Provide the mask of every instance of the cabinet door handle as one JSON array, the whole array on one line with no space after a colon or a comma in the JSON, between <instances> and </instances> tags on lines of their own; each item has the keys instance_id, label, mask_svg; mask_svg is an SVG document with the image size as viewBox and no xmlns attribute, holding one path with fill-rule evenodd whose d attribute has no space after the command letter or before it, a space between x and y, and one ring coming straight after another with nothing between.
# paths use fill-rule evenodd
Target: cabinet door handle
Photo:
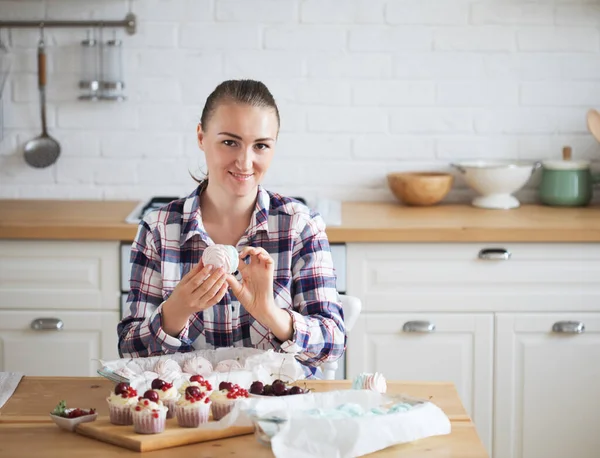
<instances>
[{"instance_id":1,"label":"cabinet door handle","mask_svg":"<svg viewBox=\"0 0 600 458\"><path fill-rule=\"evenodd\" d=\"M428 321L407 321L403 326L403 331L408 332L427 333L435 331L436 327L435 324Z\"/></svg>"},{"instance_id":2,"label":"cabinet door handle","mask_svg":"<svg viewBox=\"0 0 600 458\"><path fill-rule=\"evenodd\" d=\"M64 325L61 319L55 318L37 318L31 322L31 328L36 331L49 330L53 330L58 331L63 329Z\"/></svg>"},{"instance_id":3,"label":"cabinet door handle","mask_svg":"<svg viewBox=\"0 0 600 458\"><path fill-rule=\"evenodd\" d=\"M503 248L486 248L481 250L480 250L478 254L478 258L484 260L509 260L512 254L507 250Z\"/></svg>"},{"instance_id":4,"label":"cabinet door handle","mask_svg":"<svg viewBox=\"0 0 600 458\"><path fill-rule=\"evenodd\" d=\"M558 333L578 334L585 332L585 326L583 322L577 321L560 321L555 323L552 327L552 331Z\"/></svg>"}]
</instances>

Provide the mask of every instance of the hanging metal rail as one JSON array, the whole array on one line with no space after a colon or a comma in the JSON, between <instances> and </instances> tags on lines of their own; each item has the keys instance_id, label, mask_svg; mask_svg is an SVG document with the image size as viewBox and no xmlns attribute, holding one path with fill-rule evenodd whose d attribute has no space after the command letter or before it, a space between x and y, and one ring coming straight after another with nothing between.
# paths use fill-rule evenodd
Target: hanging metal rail
<instances>
[{"instance_id":1,"label":"hanging metal rail","mask_svg":"<svg viewBox=\"0 0 600 458\"><path fill-rule=\"evenodd\" d=\"M54 28L58 27L69 28L84 28L97 27L114 28L123 27L129 35L135 34L137 26L136 16L132 13L128 13L124 20L79 20L75 21L63 20L41 20L35 21L31 20L5 21L0 21L0 28Z\"/></svg>"}]
</instances>

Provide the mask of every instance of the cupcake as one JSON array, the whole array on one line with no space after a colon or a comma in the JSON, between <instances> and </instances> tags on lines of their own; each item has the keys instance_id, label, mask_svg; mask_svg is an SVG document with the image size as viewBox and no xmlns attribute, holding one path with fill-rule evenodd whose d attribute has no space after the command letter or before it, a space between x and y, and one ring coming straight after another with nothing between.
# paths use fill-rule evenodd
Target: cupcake
<instances>
[{"instance_id":1,"label":"cupcake","mask_svg":"<svg viewBox=\"0 0 600 458\"><path fill-rule=\"evenodd\" d=\"M377 372L375 373L362 373L357 376L353 381L352 388L362 390L360 389L375 391L384 394L387 390L387 384L384 376Z\"/></svg>"},{"instance_id":2,"label":"cupcake","mask_svg":"<svg viewBox=\"0 0 600 458\"><path fill-rule=\"evenodd\" d=\"M179 391L180 396L183 397L185 396L186 389L191 386L194 386L200 389L200 391L206 394L206 395L210 395L213 389L211 383L201 375L197 374L190 377L189 381L183 383L180 388Z\"/></svg>"},{"instance_id":3,"label":"cupcake","mask_svg":"<svg viewBox=\"0 0 600 458\"><path fill-rule=\"evenodd\" d=\"M248 398L248 391L242 388L238 385L230 382L221 382L219 386L219 391L213 392L210 396L212 403L212 411L213 419L217 421L224 417L231 411L238 400L242 398Z\"/></svg>"},{"instance_id":4,"label":"cupcake","mask_svg":"<svg viewBox=\"0 0 600 458\"><path fill-rule=\"evenodd\" d=\"M167 409L159 398L159 393L154 390L147 390L143 397L139 397L136 405L132 409L134 432L141 434L154 434L163 432L165 428Z\"/></svg>"},{"instance_id":5,"label":"cupcake","mask_svg":"<svg viewBox=\"0 0 600 458\"><path fill-rule=\"evenodd\" d=\"M169 383L159 378L157 378L152 381L151 385L151 389L157 391L159 398L167 409L167 418L171 418L174 417L175 411L175 406L179 395L176 388L174 388L172 383Z\"/></svg>"},{"instance_id":6,"label":"cupcake","mask_svg":"<svg viewBox=\"0 0 600 458\"><path fill-rule=\"evenodd\" d=\"M122 382L122 383L117 384L113 392L111 392L108 398L110 422L116 425L130 425L133 423L131 409L138 402L138 395L137 391L126 383Z\"/></svg>"},{"instance_id":7,"label":"cupcake","mask_svg":"<svg viewBox=\"0 0 600 458\"><path fill-rule=\"evenodd\" d=\"M215 244L207 247L204 251L202 257L203 266L209 265L213 265L215 269L221 267L227 273L233 274L237 271L239 262L239 254L234 246L228 245Z\"/></svg>"},{"instance_id":8,"label":"cupcake","mask_svg":"<svg viewBox=\"0 0 600 458\"><path fill-rule=\"evenodd\" d=\"M192 428L199 427L202 423L207 423L211 407L211 402L210 398L205 391L201 391L199 387L195 386L188 386L183 397L178 400L176 406L176 415L179 426Z\"/></svg>"}]
</instances>

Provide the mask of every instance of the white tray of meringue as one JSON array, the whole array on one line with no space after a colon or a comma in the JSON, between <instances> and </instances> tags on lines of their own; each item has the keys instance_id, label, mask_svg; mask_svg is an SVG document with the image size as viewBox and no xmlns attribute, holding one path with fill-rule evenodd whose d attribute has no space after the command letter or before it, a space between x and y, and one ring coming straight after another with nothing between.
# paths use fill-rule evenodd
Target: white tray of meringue
<instances>
[{"instance_id":1,"label":"white tray of meringue","mask_svg":"<svg viewBox=\"0 0 600 458\"><path fill-rule=\"evenodd\" d=\"M264 383L271 383L277 379L292 381L300 380L305 378L304 372L299 362L295 359L293 354L281 353L270 350L240 347L226 347L212 350L203 350L141 358L126 358L110 361L100 361L102 368L98 370L99 374L115 382L127 382L140 393L150 388L152 380L159 378L173 384L177 389L193 375L200 374L214 386L218 386L222 380L235 383L248 390L253 381L259 380Z\"/></svg>"}]
</instances>

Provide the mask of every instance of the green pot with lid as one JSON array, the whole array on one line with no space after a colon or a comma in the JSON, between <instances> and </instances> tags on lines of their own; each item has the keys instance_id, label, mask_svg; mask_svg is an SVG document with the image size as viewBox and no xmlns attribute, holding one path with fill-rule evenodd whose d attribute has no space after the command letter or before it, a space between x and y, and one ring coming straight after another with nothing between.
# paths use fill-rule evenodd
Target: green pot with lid
<instances>
[{"instance_id":1,"label":"green pot with lid","mask_svg":"<svg viewBox=\"0 0 600 458\"><path fill-rule=\"evenodd\" d=\"M593 196L593 185L600 183L600 174L592 174L589 161L579 160L575 161L571 159L571 148L566 146L563 150L563 160L550 160L542 161L542 177L539 191L540 199L543 204L551 206L572 207L579 207L588 205L591 201Z\"/></svg>"}]
</instances>

